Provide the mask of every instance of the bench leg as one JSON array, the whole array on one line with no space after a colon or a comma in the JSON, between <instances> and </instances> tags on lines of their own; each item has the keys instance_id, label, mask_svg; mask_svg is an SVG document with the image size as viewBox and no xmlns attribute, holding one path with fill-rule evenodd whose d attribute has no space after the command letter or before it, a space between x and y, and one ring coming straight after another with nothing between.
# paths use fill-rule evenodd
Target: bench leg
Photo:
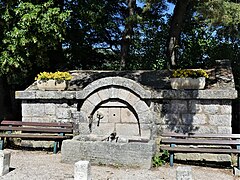
<instances>
[{"instance_id":1,"label":"bench leg","mask_svg":"<svg viewBox=\"0 0 240 180\"><path fill-rule=\"evenodd\" d=\"M56 140L54 143L54 148L53 153L56 154L58 149L57 145L58 147L58 142Z\"/></svg>"},{"instance_id":2,"label":"bench leg","mask_svg":"<svg viewBox=\"0 0 240 180\"><path fill-rule=\"evenodd\" d=\"M173 167L174 157L174 153L170 152L170 166Z\"/></svg>"},{"instance_id":3,"label":"bench leg","mask_svg":"<svg viewBox=\"0 0 240 180\"><path fill-rule=\"evenodd\" d=\"M3 150L4 148L4 141L3 137L0 141L0 150Z\"/></svg>"},{"instance_id":4,"label":"bench leg","mask_svg":"<svg viewBox=\"0 0 240 180\"><path fill-rule=\"evenodd\" d=\"M174 157L174 153L172 152L170 152L170 166L173 167ZM174 144L170 144L170 147L174 147L176 145Z\"/></svg>"},{"instance_id":5,"label":"bench leg","mask_svg":"<svg viewBox=\"0 0 240 180\"><path fill-rule=\"evenodd\" d=\"M240 171L240 154L237 154L237 167ZM240 145L237 145L237 149L239 150L240 149Z\"/></svg>"}]
</instances>

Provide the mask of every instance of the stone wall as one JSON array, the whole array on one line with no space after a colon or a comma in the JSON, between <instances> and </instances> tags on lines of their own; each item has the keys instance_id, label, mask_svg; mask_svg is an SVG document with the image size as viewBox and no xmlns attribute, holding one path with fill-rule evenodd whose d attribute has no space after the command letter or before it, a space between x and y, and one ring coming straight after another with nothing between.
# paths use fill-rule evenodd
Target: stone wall
<instances>
[{"instance_id":1,"label":"stone wall","mask_svg":"<svg viewBox=\"0 0 240 180\"><path fill-rule=\"evenodd\" d=\"M72 71L73 78L70 83L70 85L66 91L42 91L38 90L35 83L25 90L16 92L16 99L22 100L22 121L48 122L73 122L76 126L75 134L81 134L85 135L90 134L106 136L115 131L119 136L136 138L153 139L161 135L162 132L171 131L177 132L224 133L232 133L232 100L237 98L237 92L235 88L231 69L227 61L219 61L219 65L215 68L208 71L210 77L207 81L206 89L202 90L172 90L170 87L170 72L166 71L135 71L129 72L97 71Z\"/></svg>"},{"instance_id":2,"label":"stone wall","mask_svg":"<svg viewBox=\"0 0 240 180\"><path fill-rule=\"evenodd\" d=\"M172 90L170 86L170 71L133 71L129 72L125 71L71 71L73 78L65 91L46 91L38 90L35 82L24 91L16 91L16 99L22 100L22 121L43 122L73 122L75 126L75 137L71 140L63 141L62 149L63 161L68 162L74 162L84 158L96 163L117 164L145 167L150 168L152 157L155 151L155 145L152 140L158 139L163 132L177 132L186 133L190 132L205 133L232 133L232 126L237 124L232 122L232 101L237 98L237 92L235 88L233 77L228 61L219 61L218 66L208 71L210 77L204 90ZM116 133L117 139L113 141L105 142L115 133Z\"/></svg>"}]
</instances>

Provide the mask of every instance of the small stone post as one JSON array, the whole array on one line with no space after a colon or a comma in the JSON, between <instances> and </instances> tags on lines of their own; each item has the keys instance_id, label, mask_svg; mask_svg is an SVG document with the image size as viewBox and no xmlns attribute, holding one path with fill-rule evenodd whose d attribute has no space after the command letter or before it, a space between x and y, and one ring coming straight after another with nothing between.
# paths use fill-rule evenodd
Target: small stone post
<instances>
[{"instance_id":1,"label":"small stone post","mask_svg":"<svg viewBox=\"0 0 240 180\"><path fill-rule=\"evenodd\" d=\"M177 167L176 174L176 180L193 180L192 177L192 171L191 167L187 167L185 166L183 167Z\"/></svg>"},{"instance_id":2,"label":"small stone post","mask_svg":"<svg viewBox=\"0 0 240 180\"><path fill-rule=\"evenodd\" d=\"M1 150L0 153L0 176L2 176L8 173L9 171L10 163L10 159L11 153L6 151Z\"/></svg>"},{"instance_id":3,"label":"small stone post","mask_svg":"<svg viewBox=\"0 0 240 180\"><path fill-rule=\"evenodd\" d=\"M74 172L74 180L91 180L91 167L89 161L79 161L75 163Z\"/></svg>"}]
</instances>

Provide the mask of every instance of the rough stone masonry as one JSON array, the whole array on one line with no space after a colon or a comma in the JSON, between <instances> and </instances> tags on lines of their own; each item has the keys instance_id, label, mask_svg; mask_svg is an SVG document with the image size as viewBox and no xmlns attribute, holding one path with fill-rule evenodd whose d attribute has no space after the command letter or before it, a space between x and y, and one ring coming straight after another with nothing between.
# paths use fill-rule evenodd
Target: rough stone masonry
<instances>
[{"instance_id":1,"label":"rough stone masonry","mask_svg":"<svg viewBox=\"0 0 240 180\"><path fill-rule=\"evenodd\" d=\"M232 133L232 101L237 98L237 93L235 86L231 67L229 61L225 60L217 61L216 67L208 71L209 76L205 90L172 90L170 86L170 72L165 70L161 71L81 71L79 70L71 71L73 78L70 82L68 88L64 91L39 91L34 83L23 91L16 91L16 99L22 100L22 121L47 122L75 122L75 135L88 135L101 137L104 139L114 132L119 139L148 140L154 140L159 138L163 132L180 132L185 133L189 132L208 133Z\"/></svg>"}]
</instances>

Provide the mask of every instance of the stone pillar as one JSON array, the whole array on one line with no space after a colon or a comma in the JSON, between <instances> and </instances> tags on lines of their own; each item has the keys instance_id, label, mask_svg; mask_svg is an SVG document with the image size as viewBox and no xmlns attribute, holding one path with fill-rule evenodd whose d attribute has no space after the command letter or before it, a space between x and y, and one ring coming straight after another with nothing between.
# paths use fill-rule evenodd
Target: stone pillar
<instances>
[{"instance_id":1,"label":"stone pillar","mask_svg":"<svg viewBox=\"0 0 240 180\"><path fill-rule=\"evenodd\" d=\"M75 163L74 172L74 180L91 180L91 167L89 161L79 161Z\"/></svg>"},{"instance_id":2,"label":"stone pillar","mask_svg":"<svg viewBox=\"0 0 240 180\"><path fill-rule=\"evenodd\" d=\"M11 154L10 152L2 151L1 149L0 154L0 176L2 176L8 173L9 172L10 162L10 158Z\"/></svg>"},{"instance_id":3,"label":"stone pillar","mask_svg":"<svg viewBox=\"0 0 240 180\"><path fill-rule=\"evenodd\" d=\"M176 180L193 180L192 177L192 171L191 167L181 166L183 167L178 167L176 173Z\"/></svg>"}]
</instances>

